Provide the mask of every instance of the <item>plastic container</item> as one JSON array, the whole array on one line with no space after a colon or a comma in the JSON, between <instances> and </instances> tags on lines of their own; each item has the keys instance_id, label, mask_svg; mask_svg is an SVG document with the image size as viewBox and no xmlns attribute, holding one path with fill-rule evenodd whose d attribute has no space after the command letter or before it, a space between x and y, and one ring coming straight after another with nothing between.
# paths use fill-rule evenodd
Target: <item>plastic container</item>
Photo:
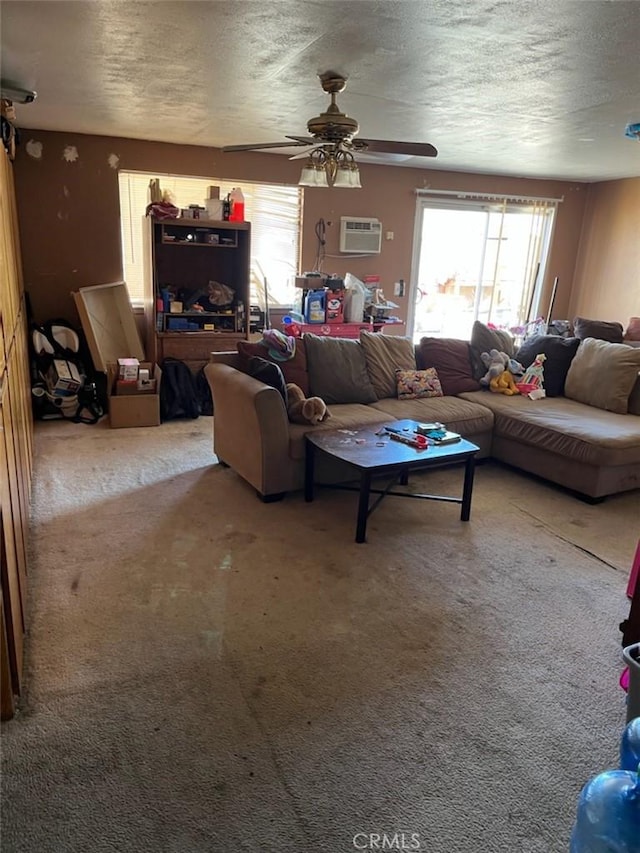
<instances>
[{"instance_id":1,"label":"plastic container","mask_svg":"<svg viewBox=\"0 0 640 853\"><path fill-rule=\"evenodd\" d=\"M628 646L623 649L623 657L628 666L627 710L626 721L629 722L633 719L640 716L640 643Z\"/></svg>"},{"instance_id":2,"label":"plastic container","mask_svg":"<svg viewBox=\"0 0 640 853\"><path fill-rule=\"evenodd\" d=\"M344 304L344 320L348 323L359 323L363 322L365 303L366 291L362 282L347 272L345 279L346 289Z\"/></svg>"},{"instance_id":3,"label":"plastic container","mask_svg":"<svg viewBox=\"0 0 640 853\"><path fill-rule=\"evenodd\" d=\"M231 208L229 217L229 221L244 222L244 206L245 208L244 196L240 188L233 188L229 196L231 204Z\"/></svg>"},{"instance_id":4,"label":"plastic container","mask_svg":"<svg viewBox=\"0 0 640 853\"><path fill-rule=\"evenodd\" d=\"M223 201L219 199L207 199L205 202L207 213L207 218L210 220L215 220L220 221L223 217Z\"/></svg>"},{"instance_id":5,"label":"plastic container","mask_svg":"<svg viewBox=\"0 0 640 853\"><path fill-rule=\"evenodd\" d=\"M636 717L627 724L621 740L620 749L620 769L625 770L636 770L640 764L640 717Z\"/></svg>"},{"instance_id":6,"label":"plastic container","mask_svg":"<svg viewBox=\"0 0 640 853\"><path fill-rule=\"evenodd\" d=\"M315 290L308 293L305 300L305 319L308 324L322 324L326 322L326 294L325 290Z\"/></svg>"}]
</instances>

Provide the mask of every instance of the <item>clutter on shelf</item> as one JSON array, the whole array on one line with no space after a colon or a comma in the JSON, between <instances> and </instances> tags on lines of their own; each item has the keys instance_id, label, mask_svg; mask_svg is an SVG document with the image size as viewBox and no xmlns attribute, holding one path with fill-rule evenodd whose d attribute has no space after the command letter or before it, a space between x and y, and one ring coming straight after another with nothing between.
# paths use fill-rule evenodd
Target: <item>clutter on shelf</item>
<instances>
[{"instance_id":1,"label":"clutter on shelf","mask_svg":"<svg viewBox=\"0 0 640 853\"><path fill-rule=\"evenodd\" d=\"M338 275L312 271L295 276L295 285L300 291L291 316L296 315L306 324L330 325L335 324L339 325L357 323L381 324L390 323L400 324L402 320L391 312L400 306L386 298L383 288L379 287L379 276L367 276L368 281L362 281L349 272L343 277Z\"/></svg>"}]
</instances>

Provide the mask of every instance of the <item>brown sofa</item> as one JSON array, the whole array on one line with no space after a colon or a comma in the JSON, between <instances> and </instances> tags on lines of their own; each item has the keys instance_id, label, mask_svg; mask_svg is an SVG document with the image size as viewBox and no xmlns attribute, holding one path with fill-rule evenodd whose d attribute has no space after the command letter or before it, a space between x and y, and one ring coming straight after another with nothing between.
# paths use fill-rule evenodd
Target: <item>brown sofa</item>
<instances>
[{"instance_id":1,"label":"brown sofa","mask_svg":"<svg viewBox=\"0 0 640 853\"><path fill-rule=\"evenodd\" d=\"M380 394L371 403L329 403L330 419L313 427L290 423L281 393L246 373L246 362L239 353L213 353L205 370L214 402L214 452L222 463L231 467L255 488L262 500L275 500L287 492L303 488L304 475L304 435L310 430L347 428L408 418L419 421L440 421L480 447L479 458L492 457L594 499L640 487L640 415L611 411L561 395L534 401L525 396L509 397L483 390L461 390L451 395L443 385L445 396L403 400ZM345 470L326 467L317 473L325 483L345 477ZM427 358L437 361L437 344L432 344ZM481 387L475 379L473 384L455 382L454 387ZM455 342L459 354L461 345L470 346L463 342ZM464 372L473 370L465 363ZM473 352L467 357L473 362Z\"/></svg>"}]
</instances>

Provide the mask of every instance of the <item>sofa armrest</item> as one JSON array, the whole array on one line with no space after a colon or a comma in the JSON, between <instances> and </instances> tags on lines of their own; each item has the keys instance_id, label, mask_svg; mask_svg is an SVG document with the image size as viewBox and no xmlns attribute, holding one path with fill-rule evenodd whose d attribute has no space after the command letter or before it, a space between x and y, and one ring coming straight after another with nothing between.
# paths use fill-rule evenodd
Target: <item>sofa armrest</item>
<instances>
[{"instance_id":1,"label":"sofa armrest","mask_svg":"<svg viewBox=\"0 0 640 853\"><path fill-rule=\"evenodd\" d=\"M206 365L205 372L212 394L214 409L214 452L222 462L228 465L255 487L262 496L278 494L290 488L291 477L290 470L292 464L289 454L289 421L283 398L277 390L227 364L218 362Z\"/></svg>"},{"instance_id":2,"label":"sofa armrest","mask_svg":"<svg viewBox=\"0 0 640 853\"><path fill-rule=\"evenodd\" d=\"M238 369L242 371L240 356L237 351L223 351L219 352L210 352L209 363L222 363Z\"/></svg>"}]
</instances>

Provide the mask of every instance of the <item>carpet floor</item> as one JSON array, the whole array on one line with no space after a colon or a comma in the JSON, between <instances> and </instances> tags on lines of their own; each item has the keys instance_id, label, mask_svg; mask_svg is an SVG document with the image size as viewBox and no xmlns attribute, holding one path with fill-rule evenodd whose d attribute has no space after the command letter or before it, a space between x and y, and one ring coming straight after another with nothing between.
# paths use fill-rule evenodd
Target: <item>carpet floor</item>
<instances>
[{"instance_id":1,"label":"carpet floor","mask_svg":"<svg viewBox=\"0 0 640 853\"><path fill-rule=\"evenodd\" d=\"M210 417L133 431L55 422L37 424L32 520L26 689L15 718L2 726L2 850L7 853L255 851L259 853L347 853L362 848L417 849L431 853L554 853L567 850L579 791L590 776L615 766L625 715L619 623L629 612L624 590L639 534L640 496L637 491L591 506L548 484L491 462L478 467L470 524L461 524L457 505L387 498L369 519L367 544L354 544L356 495L322 489L311 506L298 493L266 506L235 473L214 463ZM415 489L460 494L460 469L415 475Z\"/></svg>"}]
</instances>

